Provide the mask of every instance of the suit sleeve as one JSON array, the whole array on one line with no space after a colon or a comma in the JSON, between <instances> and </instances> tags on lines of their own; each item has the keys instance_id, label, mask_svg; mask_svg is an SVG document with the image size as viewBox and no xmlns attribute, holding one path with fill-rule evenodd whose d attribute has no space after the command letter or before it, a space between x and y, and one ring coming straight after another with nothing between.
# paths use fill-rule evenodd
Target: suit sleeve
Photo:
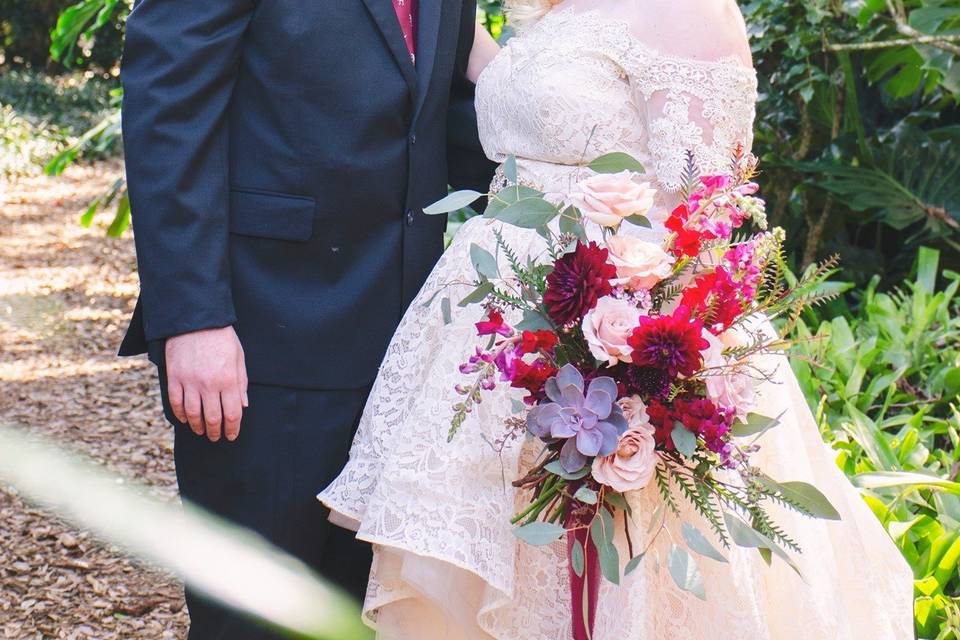
<instances>
[{"instance_id":1,"label":"suit sleeve","mask_svg":"<svg viewBox=\"0 0 960 640\"><path fill-rule=\"evenodd\" d=\"M145 338L150 341L207 328L227 326L236 322L231 293L228 249L229 199L227 112L237 75L243 37L255 9L253 0L139 0L128 17L122 76L124 90L123 133L128 183L139 269Z\"/></svg>"},{"instance_id":2,"label":"suit sleeve","mask_svg":"<svg viewBox=\"0 0 960 640\"><path fill-rule=\"evenodd\" d=\"M474 38L474 27L476 20L476 0L466 0L463 4L463 13L461 18L459 39L448 116L448 183L456 189L473 189L485 194L489 187L496 165L486 157L479 139L474 102L474 85L466 78L466 69Z\"/></svg>"}]
</instances>

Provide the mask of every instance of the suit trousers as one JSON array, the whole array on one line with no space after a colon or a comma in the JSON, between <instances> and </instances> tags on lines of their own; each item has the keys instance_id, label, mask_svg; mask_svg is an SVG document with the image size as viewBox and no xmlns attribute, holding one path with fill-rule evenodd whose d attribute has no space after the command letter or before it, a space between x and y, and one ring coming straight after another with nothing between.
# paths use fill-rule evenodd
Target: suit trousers
<instances>
[{"instance_id":1,"label":"suit trousers","mask_svg":"<svg viewBox=\"0 0 960 640\"><path fill-rule=\"evenodd\" d=\"M362 602L372 559L371 546L357 541L352 533L328 523L326 510L314 496L338 475L347 459L349 449L370 388L345 390L310 390L251 384L248 389L249 407L244 411L239 437L232 443L223 438L215 443L195 434L173 416L168 403L163 365L159 367L165 416L175 427L175 463L181 497L211 512L254 531L316 570L322 576ZM191 620L189 640L265 640L283 637L194 593L188 586L185 593Z\"/></svg>"}]
</instances>

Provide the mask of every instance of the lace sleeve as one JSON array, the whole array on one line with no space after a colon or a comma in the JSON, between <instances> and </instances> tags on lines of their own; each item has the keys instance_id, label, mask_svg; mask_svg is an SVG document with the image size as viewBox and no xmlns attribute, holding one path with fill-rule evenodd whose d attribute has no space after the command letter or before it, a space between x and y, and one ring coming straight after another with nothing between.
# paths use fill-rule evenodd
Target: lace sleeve
<instances>
[{"instance_id":1,"label":"lace sleeve","mask_svg":"<svg viewBox=\"0 0 960 640\"><path fill-rule=\"evenodd\" d=\"M646 115L647 145L654 166L649 168L665 190L676 191L681 188L688 153L692 153L700 173L717 173L727 169L733 151L737 144L751 147L757 93L755 73L734 57L705 61L669 56L652 51L636 41L624 56L623 65L641 112Z\"/></svg>"}]
</instances>

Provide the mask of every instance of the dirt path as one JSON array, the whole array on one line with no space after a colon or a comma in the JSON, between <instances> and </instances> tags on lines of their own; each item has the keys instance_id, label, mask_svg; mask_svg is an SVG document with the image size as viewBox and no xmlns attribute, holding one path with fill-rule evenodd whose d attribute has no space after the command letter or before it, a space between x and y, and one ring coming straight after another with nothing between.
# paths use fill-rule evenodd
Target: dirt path
<instances>
[{"instance_id":1,"label":"dirt path","mask_svg":"<svg viewBox=\"0 0 960 640\"><path fill-rule=\"evenodd\" d=\"M120 240L104 237L103 227L111 216L104 213L89 231L78 226L79 213L91 198L104 190L121 172L117 163L103 163L90 167L72 167L63 178L31 177L13 184L0 182L0 422L25 426L89 456L119 474L148 484L160 498L177 499L172 459L172 435L161 416L153 368L145 359L119 360L114 355L136 292L135 260L130 233ZM148 638L154 640L184 637L187 622L180 584L169 576L145 568L40 511L30 508L9 488L0 486L0 638L26 639L69 638Z\"/></svg>"}]
</instances>

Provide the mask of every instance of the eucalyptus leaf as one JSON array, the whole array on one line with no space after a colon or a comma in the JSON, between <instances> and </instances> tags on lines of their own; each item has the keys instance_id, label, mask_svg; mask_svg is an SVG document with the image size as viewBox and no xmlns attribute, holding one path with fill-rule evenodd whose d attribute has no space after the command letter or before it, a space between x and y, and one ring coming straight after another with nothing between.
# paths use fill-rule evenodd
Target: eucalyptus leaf
<instances>
[{"instance_id":1,"label":"eucalyptus leaf","mask_svg":"<svg viewBox=\"0 0 960 640\"><path fill-rule=\"evenodd\" d=\"M735 437L747 437L761 434L779 424L779 417L773 418L754 413L747 414L747 420L745 423L739 419L734 422L731 431Z\"/></svg>"},{"instance_id":2,"label":"eucalyptus leaf","mask_svg":"<svg viewBox=\"0 0 960 640\"><path fill-rule=\"evenodd\" d=\"M553 330L553 327L550 322L539 313L525 309L521 321L514 326L519 331Z\"/></svg>"},{"instance_id":3,"label":"eucalyptus leaf","mask_svg":"<svg viewBox=\"0 0 960 640\"><path fill-rule=\"evenodd\" d=\"M514 185L503 189L488 199L488 204L483 216L486 218L495 218L505 209L509 206L525 199L532 198L542 198L542 193L531 188L520 185Z\"/></svg>"},{"instance_id":4,"label":"eucalyptus leaf","mask_svg":"<svg viewBox=\"0 0 960 640\"><path fill-rule=\"evenodd\" d=\"M579 539L575 539L572 546L570 559L572 568L576 576L583 578L585 568L585 555L583 545Z\"/></svg>"},{"instance_id":5,"label":"eucalyptus leaf","mask_svg":"<svg viewBox=\"0 0 960 640\"><path fill-rule=\"evenodd\" d=\"M680 423L677 422L671 434L671 437L676 448L681 454L688 458L693 456L697 447L697 439L695 434L690 431Z\"/></svg>"},{"instance_id":6,"label":"eucalyptus leaf","mask_svg":"<svg viewBox=\"0 0 960 640\"><path fill-rule=\"evenodd\" d=\"M459 307L464 307L481 302L494 291L494 284L488 281L483 282L469 294L459 302Z\"/></svg>"},{"instance_id":7,"label":"eucalyptus leaf","mask_svg":"<svg viewBox=\"0 0 960 640\"><path fill-rule=\"evenodd\" d=\"M727 529L734 543L742 547L749 548L766 549L779 557L787 563L798 575L803 576L799 568L790 556L778 545L763 534L757 531L742 520L728 512L724 512L724 519Z\"/></svg>"},{"instance_id":8,"label":"eucalyptus leaf","mask_svg":"<svg viewBox=\"0 0 960 640\"><path fill-rule=\"evenodd\" d=\"M628 154L621 152L613 152L599 157L589 163L588 167L596 173L618 173L626 170L637 173L645 173L645 168L640 162Z\"/></svg>"},{"instance_id":9,"label":"eucalyptus leaf","mask_svg":"<svg viewBox=\"0 0 960 640\"><path fill-rule=\"evenodd\" d=\"M528 197L511 204L495 215L496 219L505 224L527 229L536 229L545 225L558 215L557 207L540 197Z\"/></svg>"},{"instance_id":10,"label":"eucalyptus leaf","mask_svg":"<svg viewBox=\"0 0 960 640\"><path fill-rule=\"evenodd\" d=\"M562 466L558 460L547 464L544 468L549 472L565 480L572 481L580 480L590 473L591 469L588 465L573 473L568 473Z\"/></svg>"},{"instance_id":11,"label":"eucalyptus leaf","mask_svg":"<svg viewBox=\"0 0 960 640\"><path fill-rule=\"evenodd\" d=\"M696 527L686 522L682 524L682 535L689 548L699 554L720 562L729 562L710 542Z\"/></svg>"},{"instance_id":12,"label":"eucalyptus leaf","mask_svg":"<svg viewBox=\"0 0 960 640\"><path fill-rule=\"evenodd\" d=\"M624 495L620 493L610 492L604 493L604 501L612 507L631 515L632 510Z\"/></svg>"},{"instance_id":13,"label":"eucalyptus leaf","mask_svg":"<svg viewBox=\"0 0 960 640\"><path fill-rule=\"evenodd\" d=\"M591 523L590 530L591 539L597 548L601 573L606 579L615 584L619 584L620 578L620 568L619 553L613 542L614 530L612 517L605 509L601 509L599 513Z\"/></svg>"},{"instance_id":14,"label":"eucalyptus leaf","mask_svg":"<svg viewBox=\"0 0 960 640\"><path fill-rule=\"evenodd\" d=\"M639 567L642 562L644 558L645 554L641 554L634 557L629 560L624 569L624 576L628 576Z\"/></svg>"},{"instance_id":15,"label":"eucalyptus leaf","mask_svg":"<svg viewBox=\"0 0 960 640\"><path fill-rule=\"evenodd\" d=\"M649 229L652 229L652 224L646 216L642 215L634 215L626 218L625 221L637 226Z\"/></svg>"},{"instance_id":16,"label":"eucalyptus leaf","mask_svg":"<svg viewBox=\"0 0 960 640\"><path fill-rule=\"evenodd\" d=\"M471 261L478 274L483 278L492 279L499 278L500 274L496 258L487 250L473 242L470 247L470 253Z\"/></svg>"},{"instance_id":17,"label":"eucalyptus leaf","mask_svg":"<svg viewBox=\"0 0 960 640\"><path fill-rule=\"evenodd\" d=\"M572 205L561 211L559 222L559 229L561 233L573 235L582 241L587 241L587 235L582 223L582 216L578 209Z\"/></svg>"},{"instance_id":18,"label":"eucalyptus leaf","mask_svg":"<svg viewBox=\"0 0 960 640\"><path fill-rule=\"evenodd\" d=\"M516 537L533 546L543 546L555 542L565 535L566 531L562 526L556 524L537 521L514 529L513 532Z\"/></svg>"},{"instance_id":19,"label":"eucalyptus leaf","mask_svg":"<svg viewBox=\"0 0 960 640\"><path fill-rule=\"evenodd\" d=\"M444 297L441 301L441 311L443 319L444 324L448 325L452 323L452 317L451 302L449 297Z\"/></svg>"},{"instance_id":20,"label":"eucalyptus leaf","mask_svg":"<svg viewBox=\"0 0 960 640\"><path fill-rule=\"evenodd\" d=\"M593 505L597 504L598 498L597 492L586 486L581 486L574 495L574 499L575 499L585 504Z\"/></svg>"},{"instance_id":21,"label":"eucalyptus leaf","mask_svg":"<svg viewBox=\"0 0 960 640\"><path fill-rule=\"evenodd\" d=\"M440 200L424 208L423 212L428 215L438 215L445 214L456 211L470 205L483 195L473 190L454 191Z\"/></svg>"},{"instance_id":22,"label":"eucalyptus leaf","mask_svg":"<svg viewBox=\"0 0 960 640\"><path fill-rule=\"evenodd\" d=\"M616 585L620 585L620 564L619 553L616 547L612 544L608 544L603 547L598 549L600 569L602 574L607 580Z\"/></svg>"},{"instance_id":23,"label":"eucalyptus leaf","mask_svg":"<svg viewBox=\"0 0 960 640\"><path fill-rule=\"evenodd\" d=\"M504 175L510 183L515 184L518 182L518 178L516 157L513 155L509 155L502 166Z\"/></svg>"},{"instance_id":24,"label":"eucalyptus leaf","mask_svg":"<svg viewBox=\"0 0 960 640\"><path fill-rule=\"evenodd\" d=\"M694 558L684 550L673 544L668 556L668 568L672 578L679 588L691 593L701 600L706 600L706 595L701 574Z\"/></svg>"},{"instance_id":25,"label":"eucalyptus leaf","mask_svg":"<svg viewBox=\"0 0 960 640\"><path fill-rule=\"evenodd\" d=\"M760 476L759 481L767 488L781 493L788 501L797 505L814 517L831 520L840 520L841 516L822 492L815 487L807 483L795 481L780 483L767 476Z\"/></svg>"}]
</instances>

